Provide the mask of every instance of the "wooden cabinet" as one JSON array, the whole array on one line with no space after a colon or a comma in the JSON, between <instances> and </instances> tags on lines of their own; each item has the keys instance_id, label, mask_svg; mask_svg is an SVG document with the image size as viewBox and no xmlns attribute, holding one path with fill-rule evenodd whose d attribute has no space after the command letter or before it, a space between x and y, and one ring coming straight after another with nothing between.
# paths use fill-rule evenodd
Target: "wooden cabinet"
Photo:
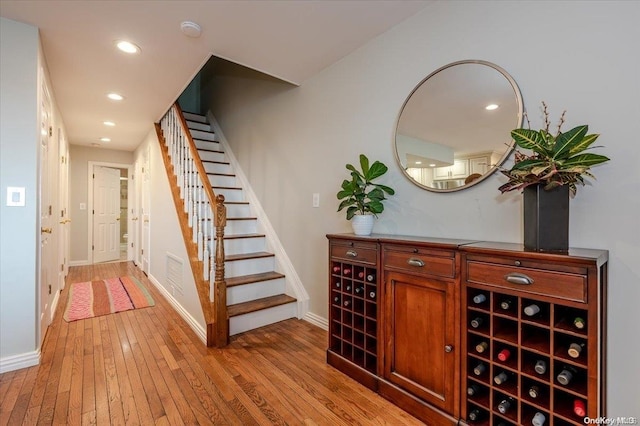
<instances>
[{"instance_id":1,"label":"wooden cabinet","mask_svg":"<svg viewBox=\"0 0 640 426\"><path fill-rule=\"evenodd\" d=\"M583 418L605 416L606 384L606 303L607 251L571 249L568 254L533 253L522 250L521 245L385 235L364 237L343 234L329 236L329 335L328 362L430 425L500 425L531 424L534 415L544 416L546 426L583 425ZM575 414L583 407L584 415Z\"/></svg>"},{"instance_id":2,"label":"wooden cabinet","mask_svg":"<svg viewBox=\"0 0 640 426\"><path fill-rule=\"evenodd\" d=\"M546 425L582 425L584 417L596 418L605 414L605 363L606 251L592 250L572 250L567 256L523 252L518 246L492 243L479 243L462 247L462 322L463 332L462 383L464 390L461 417L469 425L532 424L533 417L544 418Z\"/></svg>"},{"instance_id":3,"label":"wooden cabinet","mask_svg":"<svg viewBox=\"0 0 640 426\"><path fill-rule=\"evenodd\" d=\"M456 304L458 289L455 280L456 253L452 250L437 249L414 245L404 246L389 244L382 244L382 257L384 276L384 328L382 337L384 344L384 362L383 375L384 379L423 401L456 417L457 413L456 402L459 390L457 385L457 362L458 330L456 326ZM381 386L381 394L402 395L393 389Z\"/></svg>"}]
</instances>

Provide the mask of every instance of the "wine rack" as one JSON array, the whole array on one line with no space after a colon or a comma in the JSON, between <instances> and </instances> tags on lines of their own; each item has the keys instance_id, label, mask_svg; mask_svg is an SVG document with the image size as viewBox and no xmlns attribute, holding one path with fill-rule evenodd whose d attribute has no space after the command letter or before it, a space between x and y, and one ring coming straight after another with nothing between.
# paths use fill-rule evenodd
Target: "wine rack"
<instances>
[{"instance_id":1,"label":"wine rack","mask_svg":"<svg viewBox=\"0 0 640 426\"><path fill-rule=\"evenodd\" d=\"M371 388L376 388L376 381L371 378L376 375L378 366L378 286L377 249L375 245L351 242L331 245L329 296L329 337L328 362ZM366 376L353 367L354 366L367 372ZM336 356L342 358L337 361Z\"/></svg>"},{"instance_id":2,"label":"wine rack","mask_svg":"<svg viewBox=\"0 0 640 426\"><path fill-rule=\"evenodd\" d=\"M463 388L463 421L470 425L583 425L585 416L595 417L602 412L599 389L602 372L597 372L601 358L602 346L597 342L599 334L598 323L603 295L598 291L589 291L590 286L599 287L598 271L589 278L588 270L560 267L562 272L555 275L557 290L551 285L545 287L546 270L527 269L525 274L511 272L505 266L467 260L462 300L463 354L462 384ZM570 283L568 290L561 290L566 277ZM503 287L497 283L501 278L508 282Z\"/></svg>"}]
</instances>

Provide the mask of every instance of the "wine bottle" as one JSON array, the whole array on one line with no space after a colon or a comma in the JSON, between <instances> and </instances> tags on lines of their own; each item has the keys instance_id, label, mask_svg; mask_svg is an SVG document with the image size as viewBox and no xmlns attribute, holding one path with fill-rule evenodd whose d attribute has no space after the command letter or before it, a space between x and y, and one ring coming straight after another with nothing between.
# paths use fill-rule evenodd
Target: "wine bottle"
<instances>
[{"instance_id":1,"label":"wine bottle","mask_svg":"<svg viewBox=\"0 0 640 426\"><path fill-rule=\"evenodd\" d=\"M343 269L343 275L346 276L350 276L352 272L351 268L346 267L346 268Z\"/></svg>"},{"instance_id":2,"label":"wine bottle","mask_svg":"<svg viewBox=\"0 0 640 426\"><path fill-rule=\"evenodd\" d=\"M347 301L344 301L343 305L346 307L349 307L351 303L349 300L345 300Z\"/></svg>"},{"instance_id":3,"label":"wine bottle","mask_svg":"<svg viewBox=\"0 0 640 426\"><path fill-rule=\"evenodd\" d=\"M374 291L370 291L369 295L370 299L375 299L376 297L376 292Z\"/></svg>"},{"instance_id":4,"label":"wine bottle","mask_svg":"<svg viewBox=\"0 0 640 426\"><path fill-rule=\"evenodd\" d=\"M509 310L511 307L513 303L514 302L510 299L505 299L501 301L500 305L501 309L505 310Z\"/></svg>"},{"instance_id":5,"label":"wine bottle","mask_svg":"<svg viewBox=\"0 0 640 426\"><path fill-rule=\"evenodd\" d=\"M500 385L504 383L508 380L509 377L506 372L503 371L494 377L494 382L498 385Z\"/></svg>"},{"instance_id":6,"label":"wine bottle","mask_svg":"<svg viewBox=\"0 0 640 426\"><path fill-rule=\"evenodd\" d=\"M500 361L504 362L508 360L511 354L510 350L505 348L498 353L497 357Z\"/></svg>"},{"instance_id":7,"label":"wine bottle","mask_svg":"<svg viewBox=\"0 0 640 426\"><path fill-rule=\"evenodd\" d=\"M565 366L562 370L557 376L557 381L561 384L565 386L567 386L571 381L574 377L577 372L574 368L569 366Z\"/></svg>"},{"instance_id":8,"label":"wine bottle","mask_svg":"<svg viewBox=\"0 0 640 426\"><path fill-rule=\"evenodd\" d=\"M545 360L539 359L541 360L537 360L534 368L535 372L541 375L545 374L547 370L547 364Z\"/></svg>"},{"instance_id":9,"label":"wine bottle","mask_svg":"<svg viewBox=\"0 0 640 426\"><path fill-rule=\"evenodd\" d=\"M486 301L486 297L483 293L479 294L474 297L473 298L473 302L477 304L480 304Z\"/></svg>"},{"instance_id":10,"label":"wine bottle","mask_svg":"<svg viewBox=\"0 0 640 426\"><path fill-rule=\"evenodd\" d=\"M567 352L570 357L575 358L579 358L581 353L585 346L585 343L571 343Z\"/></svg>"},{"instance_id":11,"label":"wine bottle","mask_svg":"<svg viewBox=\"0 0 640 426\"><path fill-rule=\"evenodd\" d=\"M578 316L574 318L573 323L574 327L581 330L585 328L586 324L584 319L583 318Z\"/></svg>"},{"instance_id":12,"label":"wine bottle","mask_svg":"<svg viewBox=\"0 0 640 426\"><path fill-rule=\"evenodd\" d=\"M355 291L357 295L358 293L359 295L364 293L364 287L360 286L358 287L357 287Z\"/></svg>"},{"instance_id":13,"label":"wine bottle","mask_svg":"<svg viewBox=\"0 0 640 426\"><path fill-rule=\"evenodd\" d=\"M484 363L480 362L474 367L473 371L476 376L481 376L486 370L486 366Z\"/></svg>"},{"instance_id":14,"label":"wine bottle","mask_svg":"<svg viewBox=\"0 0 640 426\"><path fill-rule=\"evenodd\" d=\"M530 397L535 399L539 397L540 395L540 389L538 386L534 385L533 385L529 388L528 393Z\"/></svg>"},{"instance_id":15,"label":"wine bottle","mask_svg":"<svg viewBox=\"0 0 640 426\"><path fill-rule=\"evenodd\" d=\"M358 275L358 278L362 280L363 279L365 278L365 274L364 271L359 271L357 277Z\"/></svg>"},{"instance_id":16,"label":"wine bottle","mask_svg":"<svg viewBox=\"0 0 640 426\"><path fill-rule=\"evenodd\" d=\"M349 292L351 291L351 284L347 284L346 287L346 291Z\"/></svg>"},{"instance_id":17,"label":"wine bottle","mask_svg":"<svg viewBox=\"0 0 640 426\"><path fill-rule=\"evenodd\" d=\"M340 298L339 296L335 296L334 299L334 303L336 304L340 304Z\"/></svg>"},{"instance_id":18,"label":"wine bottle","mask_svg":"<svg viewBox=\"0 0 640 426\"><path fill-rule=\"evenodd\" d=\"M543 426L546 421L546 417L543 413L539 412L536 412L531 422L533 426Z\"/></svg>"},{"instance_id":19,"label":"wine bottle","mask_svg":"<svg viewBox=\"0 0 640 426\"><path fill-rule=\"evenodd\" d=\"M481 317L475 317L477 318L472 319L470 323L470 324L472 327L477 329L478 328L482 325L483 322L483 318Z\"/></svg>"},{"instance_id":20,"label":"wine bottle","mask_svg":"<svg viewBox=\"0 0 640 426\"><path fill-rule=\"evenodd\" d=\"M583 401L579 399L575 399L573 403L573 411L577 416L584 417L586 416L586 407L584 401Z\"/></svg>"},{"instance_id":21,"label":"wine bottle","mask_svg":"<svg viewBox=\"0 0 640 426\"><path fill-rule=\"evenodd\" d=\"M473 410L469 412L468 417L469 420L474 421L478 421L481 417L481 412L477 409L473 409Z\"/></svg>"},{"instance_id":22,"label":"wine bottle","mask_svg":"<svg viewBox=\"0 0 640 426\"><path fill-rule=\"evenodd\" d=\"M337 266L333 266L332 271L337 274L338 273L339 273L341 268L340 267L340 266L335 265Z\"/></svg>"},{"instance_id":23,"label":"wine bottle","mask_svg":"<svg viewBox=\"0 0 640 426\"><path fill-rule=\"evenodd\" d=\"M366 280L369 282L375 282L376 278L376 277L375 273L371 273L366 276Z\"/></svg>"},{"instance_id":24,"label":"wine bottle","mask_svg":"<svg viewBox=\"0 0 640 426\"><path fill-rule=\"evenodd\" d=\"M335 287L338 288L340 288L341 285L339 281L336 281L335 283Z\"/></svg>"},{"instance_id":25,"label":"wine bottle","mask_svg":"<svg viewBox=\"0 0 640 426\"><path fill-rule=\"evenodd\" d=\"M474 384L471 384L467 389L467 395L471 396L475 396L478 395L481 389L478 385Z\"/></svg>"},{"instance_id":26,"label":"wine bottle","mask_svg":"<svg viewBox=\"0 0 640 426\"><path fill-rule=\"evenodd\" d=\"M507 414L510 410L514 402L512 398L506 398L501 401L498 405L498 411L502 414Z\"/></svg>"},{"instance_id":27,"label":"wine bottle","mask_svg":"<svg viewBox=\"0 0 640 426\"><path fill-rule=\"evenodd\" d=\"M478 343L475 347L476 351L479 353L483 353L487 350L489 346L487 342L485 341Z\"/></svg>"},{"instance_id":28,"label":"wine bottle","mask_svg":"<svg viewBox=\"0 0 640 426\"><path fill-rule=\"evenodd\" d=\"M528 316L534 316L540 312L540 307L536 304L532 304L527 306L524 308L524 313Z\"/></svg>"}]
</instances>

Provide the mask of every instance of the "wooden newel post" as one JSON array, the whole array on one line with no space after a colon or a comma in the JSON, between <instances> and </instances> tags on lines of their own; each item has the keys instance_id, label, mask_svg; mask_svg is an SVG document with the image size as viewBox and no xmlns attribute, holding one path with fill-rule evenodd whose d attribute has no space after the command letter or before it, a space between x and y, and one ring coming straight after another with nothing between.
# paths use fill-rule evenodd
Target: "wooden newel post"
<instances>
[{"instance_id":1,"label":"wooden newel post","mask_svg":"<svg viewBox=\"0 0 640 426\"><path fill-rule=\"evenodd\" d=\"M215 209L215 229L216 241L215 258L214 301L216 344L217 347L223 347L227 345L229 340L229 324L227 312L226 294L225 267L224 263L225 259L224 246L224 229L226 225L226 207L224 204L225 199L223 195L217 195Z\"/></svg>"}]
</instances>

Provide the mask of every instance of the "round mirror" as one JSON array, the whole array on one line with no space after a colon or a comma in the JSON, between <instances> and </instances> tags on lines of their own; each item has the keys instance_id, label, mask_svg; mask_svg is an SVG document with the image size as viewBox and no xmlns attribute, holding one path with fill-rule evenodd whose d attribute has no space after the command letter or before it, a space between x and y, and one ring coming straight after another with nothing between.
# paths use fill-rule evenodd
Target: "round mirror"
<instances>
[{"instance_id":1,"label":"round mirror","mask_svg":"<svg viewBox=\"0 0 640 426\"><path fill-rule=\"evenodd\" d=\"M396 158L404 173L412 182L421 187L434 192L452 192L470 187L485 179L505 161L513 149L513 142L510 135L511 130L522 126L523 105L520 91L513 78L501 68L489 62L476 60L466 60L449 64L436 70L419 83L404 103L397 122L395 138Z\"/></svg>"}]
</instances>

